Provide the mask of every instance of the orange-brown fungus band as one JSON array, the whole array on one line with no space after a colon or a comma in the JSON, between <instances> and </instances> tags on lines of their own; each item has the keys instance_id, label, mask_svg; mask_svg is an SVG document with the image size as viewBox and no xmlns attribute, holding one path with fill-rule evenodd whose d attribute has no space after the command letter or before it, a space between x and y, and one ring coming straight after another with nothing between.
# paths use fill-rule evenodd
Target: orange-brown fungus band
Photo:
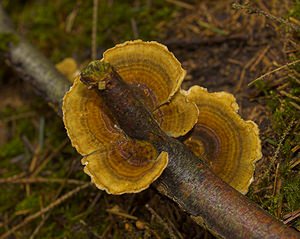
<instances>
[{"instance_id":1,"label":"orange-brown fungus band","mask_svg":"<svg viewBox=\"0 0 300 239\"><path fill-rule=\"evenodd\" d=\"M198 122L184 143L198 156L206 161L214 172L226 182L243 194L247 193L250 184L252 180L255 167L254 163L261 158L261 146L259 136L259 131L257 125L252 121L245 121L237 114L238 106L233 95L223 92L210 93L204 88L197 86L193 86L188 93L188 99L193 102L198 106L199 112Z\"/></svg>"}]
</instances>

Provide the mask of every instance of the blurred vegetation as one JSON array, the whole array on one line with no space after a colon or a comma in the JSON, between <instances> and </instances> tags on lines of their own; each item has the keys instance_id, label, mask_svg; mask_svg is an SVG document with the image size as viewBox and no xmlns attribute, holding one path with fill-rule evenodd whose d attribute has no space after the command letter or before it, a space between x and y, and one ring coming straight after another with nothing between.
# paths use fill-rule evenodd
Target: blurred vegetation
<instances>
[{"instance_id":1,"label":"blurred vegetation","mask_svg":"<svg viewBox=\"0 0 300 239\"><path fill-rule=\"evenodd\" d=\"M68 56L73 56L80 60L86 59L90 54L92 25L93 1L84 1L80 0L74 1L64 1L58 0L48 1L42 0L30 1L4 0L3 5L17 24L18 30L26 36L34 45L38 45L49 58L56 62ZM162 33L158 28L171 18L176 9L167 4L164 0L148 1L134 1L126 0L124 1L99 1L98 24L97 45L102 47L101 51L123 41L135 38L132 28L132 21L138 22L138 37L144 40L149 40L157 38Z\"/></svg>"}]
</instances>

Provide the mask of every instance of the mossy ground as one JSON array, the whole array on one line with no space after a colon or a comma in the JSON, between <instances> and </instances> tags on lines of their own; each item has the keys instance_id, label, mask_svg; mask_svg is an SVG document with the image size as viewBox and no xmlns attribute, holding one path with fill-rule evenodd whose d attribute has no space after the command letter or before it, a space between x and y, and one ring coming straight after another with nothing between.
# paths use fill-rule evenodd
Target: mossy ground
<instances>
[{"instance_id":1,"label":"mossy ground","mask_svg":"<svg viewBox=\"0 0 300 239\"><path fill-rule=\"evenodd\" d=\"M287 26L281 25L264 17L233 10L229 1L203 1L197 4L193 1L181 6L163 1L108 1L99 1L97 44L99 58L105 49L129 39L140 38L146 40L156 40L167 44L184 65L188 72L184 87L199 84L206 87L211 91L224 90L234 93L240 105L240 112L244 118L254 120L260 127L264 157L257 163L255 177L248 196L265 209L282 220L287 221L290 213L300 209L299 116L300 64L291 65L264 78L251 87L247 84L265 73L285 64L299 59L299 51L297 47L299 33L290 31ZM69 179L77 179L77 183L88 182L89 178L83 173L79 156L70 145L61 120L41 98L34 96L32 88L23 82L8 68L2 67L0 71L0 183L0 235L23 221L26 217L39 211L76 187ZM172 202L160 196L152 189L133 195L114 196L108 195L90 186L13 233L12 238L205 238L214 238L198 226ZM33 0L21 1L2 0L2 4L13 19L17 29L55 63L67 57L72 57L82 64L90 60L92 23L93 1L68 1L64 0L44 1ZM287 18L299 25L300 1L268 1L256 0L252 5L279 17ZM37 183L23 184L15 180L32 177ZM300 217L290 220L289 225L300 228ZM154 209L164 222L152 211L149 207ZM54 183L53 178L62 180ZM46 182L37 181L42 177Z\"/></svg>"}]
</instances>

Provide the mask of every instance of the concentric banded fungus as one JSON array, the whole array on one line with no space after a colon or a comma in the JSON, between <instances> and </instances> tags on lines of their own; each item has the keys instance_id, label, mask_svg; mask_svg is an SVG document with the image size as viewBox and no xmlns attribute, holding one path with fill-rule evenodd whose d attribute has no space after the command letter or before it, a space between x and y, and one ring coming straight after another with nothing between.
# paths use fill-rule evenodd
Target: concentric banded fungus
<instances>
[{"instance_id":1,"label":"concentric banded fungus","mask_svg":"<svg viewBox=\"0 0 300 239\"><path fill-rule=\"evenodd\" d=\"M107 50L103 55L103 60L111 64L126 82L138 88L138 93L143 93L146 105L151 110L155 109L162 104L170 100L170 99L180 87L186 73L179 62L172 53L168 51L167 47L156 42L144 42L140 40L133 41L128 41L122 44L118 44L113 48Z\"/></svg>"},{"instance_id":2,"label":"concentric banded fungus","mask_svg":"<svg viewBox=\"0 0 300 239\"><path fill-rule=\"evenodd\" d=\"M187 100L186 91L181 90L172 97L171 101L161 106L152 113L154 117L160 126L163 130L165 132L170 136L175 137L183 136L184 135L191 130L196 123L198 119L198 113L199 115L198 109L195 104Z\"/></svg>"},{"instance_id":3,"label":"concentric banded fungus","mask_svg":"<svg viewBox=\"0 0 300 239\"><path fill-rule=\"evenodd\" d=\"M207 161L213 171L226 182L243 194L247 193L250 184L254 173L254 163L261 158L261 148L259 136L259 131L257 125L251 121L245 121L237 114L238 106L233 95L225 92L208 93L206 89L198 86L192 86L188 93L188 99L197 104L199 111L199 116L198 121L191 133L184 143L198 156Z\"/></svg>"},{"instance_id":4,"label":"concentric banded fungus","mask_svg":"<svg viewBox=\"0 0 300 239\"><path fill-rule=\"evenodd\" d=\"M105 190L109 193L116 194L138 192L148 187L162 172L167 165L168 159L168 153L158 150L151 144L144 141L131 138L122 129L98 92L90 88L96 88L101 91L106 87L100 77L111 72L110 65L117 71L125 82L130 85L130 89L136 93L148 109L156 112L154 116L161 125L161 129L167 129L168 134L176 136L182 135L189 131L197 121L198 113L196 105L187 101L186 95L177 92L184 77L185 72L173 54L168 51L166 47L155 42L143 42L139 40L124 43L106 51L102 60L93 62L85 69L93 68L93 74L86 70L81 73L81 78L75 79L74 84L64 98L63 105L64 123L72 144L83 157L82 162L85 166L84 171L89 175L98 188ZM174 114L185 108L181 114ZM83 82L90 87L85 86Z\"/></svg>"}]
</instances>

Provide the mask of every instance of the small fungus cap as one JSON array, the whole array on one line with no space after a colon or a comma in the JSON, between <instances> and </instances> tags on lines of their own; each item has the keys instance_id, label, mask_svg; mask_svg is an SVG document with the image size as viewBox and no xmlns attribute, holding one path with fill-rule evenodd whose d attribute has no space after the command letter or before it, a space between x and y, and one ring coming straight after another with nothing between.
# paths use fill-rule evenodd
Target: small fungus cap
<instances>
[{"instance_id":1,"label":"small fungus cap","mask_svg":"<svg viewBox=\"0 0 300 239\"><path fill-rule=\"evenodd\" d=\"M103 76L98 74L90 75L88 66L81 74L81 78L76 78L72 87L66 94L63 101L63 120L72 144L83 157L82 162L85 166L84 170L90 177L98 188L113 194L117 194L138 192L148 187L153 181L159 177L167 165L169 155L165 152L159 152L150 144L146 142L129 138L118 126L102 98L94 90L90 90L81 81L89 80L98 85ZM103 64L91 64L90 68L105 67L105 62L109 63L121 76L126 83L130 85L135 93L140 96L145 105L153 114L161 128L166 130L169 135L175 137L183 135L192 129L198 118L198 110L195 104L188 101L186 94L178 89L185 75L185 72L176 58L165 46L155 42L145 42L137 40L120 44L106 51L102 60ZM178 111L182 113L177 115Z\"/></svg>"},{"instance_id":2,"label":"small fungus cap","mask_svg":"<svg viewBox=\"0 0 300 239\"><path fill-rule=\"evenodd\" d=\"M199 113L198 108L196 104L188 100L187 96L187 92L183 90L180 90L171 98L170 102L166 103L162 105L152 113L157 122L165 133L173 137L178 137L182 136L186 134L193 128L197 121Z\"/></svg>"},{"instance_id":3,"label":"small fungus cap","mask_svg":"<svg viewBox=\"0 0 300 239\"><path fill-rule=\"evenodd\" d=\"M180 63L170 51L168 51L167 47L159 43L153 41L147 42L140 40L133 41L128 41L122 44L119 44L103 53L103 60L111 64L125 81L138 89L138 92L143 94L146 106L153 110L157 108L161 105L169 101L172 96L177 92L187 72L182 68Z\"/></svg>"},{"instance_id":4,"label":"small fungus cap","mask_svg":"<svg viewBox=\"0 0 300 239\"><path fill-rule=\"evenodd\" d=\"M224 92L209 93L206 89L198 86L192 86L188 92L188 99L193 102L198 106L199 112L198 122L187 138L184 142L194 153L205 160L211 168L213 172L233 187L245 195L253 179L253 175L255 167L254 163L262 157L259 135L259 130L256 124L252 120L245 121L237 114L238 106L234 97L232 94Z\"/></svg>"},{"instance_id":5,"label":"small fungus cap","mask_svg":"<svg viewBox=\"0 0 300 239\"><path fill-rule=\"evenodd\" d=\"M65 76L69 81L73 83L74 79L78 73L79 73L78 68L76 61L72 58L66 58L64 59L55 65L57 70Z\"/></svg>"}]
</instances>

